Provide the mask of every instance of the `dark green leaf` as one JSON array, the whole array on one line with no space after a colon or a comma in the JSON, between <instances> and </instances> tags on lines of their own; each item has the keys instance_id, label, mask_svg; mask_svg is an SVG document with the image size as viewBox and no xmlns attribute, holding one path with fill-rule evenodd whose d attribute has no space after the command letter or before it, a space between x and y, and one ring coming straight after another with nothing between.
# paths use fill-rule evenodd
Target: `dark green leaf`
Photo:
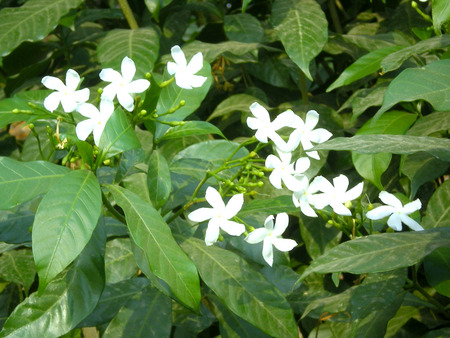
<instances>
[{"instance_id":1,"label":"dark green leaf","mask_svg":"<svg viewBox=\"0 0 450 338\"><path fill-rule=\"evenodd\" d=\"M300 217L300 227L301 237L304 243L309 255L313 260L325 253L325 251L339 244L339 242L342 236L342 232L334 227L328 227L325 221L321 218L312 218Z\"/></svg>"},{"instance_id":2,"label":"dark green leaf","mask_svg":"<svg viewBox=\"0 0 450 338\"><path fill-rule=\"evenodd\" d=\"M45 193L68 172L71 171L67 168L47 162L38 161L36 162L21 162L5 157L0 157L0 191L8 191L7 195L3 192L0 196L0 209L8 209L25 202Z\"/></svg>"},{"instance_id":3,"label":"dark green leaf","mask_svg":"<svg viewBox=\"0 0 450 338\"><path fill-rule=\"evenodd\" d=\"M132 252L129 238L116 238L106 243L105 256L105 274L107 283L116 283L129 278L136 274L138 270L138 268Z\"/></svg>"},{"instance_id":4,"label":"dark green leaf","mask_svg":"<svg viewBox=\"0 0 450 338\"><path fill-rule=\"evenodd\" d=\"M211 115L207 118L207 122L213 119L218 117L227 118L231 113L238 112L240 113L245 112L250 113L250 106L255 102L260 104L267 109L268 108L266 104L253 96L246 94L236 94L229 97L224 100L216 107Z\"/></svg>"},{"instance_id":5,"label":"dark green leaf","mask_svg":"<svg viewBox=\"0 0 450 338\"><path fill-rule=\"evenodd\" d=\"M293 213L299 210L294 206L291 195L286 195L284 196L278 196L274 198L270 199L254 199L245 204L239 213L239 217L243 217L250 216L258 212L265 212L266 216L280 213L284 212L289 213Z\"/></svg>"},{"instance_id":6,"label":"dark green leaf","mask_svg":"<svg viewBox=\"0 0 450 338\"><path fill-rule=\"evenodd\" d=\"M446 180L443 184L438 187L434 193L429 201L422 223L422 225L425 229L429 229L439 227L450 227L450 203L449 205L450 197L450 180Z\"/></svg>"},{"instance_id":7,"label":"dark green leaf","mask_svg":"<svg viewBox=\"0 0 450 338\"><path fill-rule=\"evenodd\" d=\"M30 230L34 221L34 213L33 213L25 208L21 208L15 212L7 211L0 211L0 241L9 243L13 243L22 244L26 242L31 242L31 234Z\"/></svg>"},{"instance_id":8,"label":"dark green leaf","mask_svg":"<svg viewBox=\"0 0 450 338\"><path fill-rule=\"evenodd\" d=\"M301 276L300 281L312 273L350 272L355 274L364 273L389 271L395 269L412 265L418 262L429 253L440 247L450 247L450 228L440 228L416 232L392 233L386 233L360 238L343 243L325 252L325 254L313 261L311 265L307 268Z\"/></svg>"},{"instance_id":9,"label":"dark green leaf","mask_svg":"<svg viewBox=\"0 0 450 338\"><path fill-rule=\"evenodd\" d=\"M177 298L181 300L185 305L193 309L197 309L200 302L200 291L199 280L195 266L183 252L179 247L173 238L170 229L160 215L155 209L133 193L117 186L109 185L108 189L113 195L118 205L124 210L131 236L133 240L144 252L148 263L153 273L158 277L162 279L169 285L171 290Z\"/></svg>"},{"instance_id":10,"label":"dark green leaf","mask_svg":"<svg viewBox=\"0 0 450 338\"><path fill-rule=\"evenodd\" d=\"M97 224L101 209L101 193L99 184L96 178L90 171L80 170L71 171L62 178L63 185L54 185L42 200L36 213L32 234L33 252L39 277L39 286L41 292L46 286L52 279L69 265L80 253L89 241Z\"/></svg>"},{"instance_id":11,"label":"dark green leaf","mask_svg":"<svg viewBox=\"0 0 450 338\"><path fill-rule=\"evenodd\" d=\"M216 127L210 123L202 121L186 121L183 125L171 127L167 130L160 140L162 141L165 140L183 137L193 135L203 135L214 134L219 135L225 138L222 132Z\"/></svg>"},{"instance_id":12,"label":"dark green leaf","mask_svg":"<svg viewBox=\"0 0 450 338\"><path fill-rule=\"evenodd\" d=\"M252 269L240 256L216 246L205 246L204 241L193 238L182 241L181 245L195 263L203 280L233 312L268 334L273 336L292 337L298 337L298 332L291 308L279 290L258 273Z\"/></svg>"},{"instance_id":13,"label":"dark green leaf","mask_svg":"<svg viewBox=\"0 0 450 338\"><path fill-rule=\"evenodd\" d=\"M153 206L157 209L162 207L169 197L172 189L170 173L168 164L166 160L159 150L154 150L151 155L149 161L147 179L147 183L149 195Z\"/></svg>"},{"instance_id":14,"label":"dark green leaf","mask_svg":"<svg viewBox=\"0 0 450 338\"><path fill-rule=\"evenodd\" d=\"M424 263L425 275L429 284L438 292L446 297L450 297L450 248L438 248L424 259Z\"/></svg>"},{"instance_id":15,"label":"dark green leaf","mask_svg":"<svg viewBox=\"0 0 450 338\"><path fill-rule=\"evenodd\" d=\"M261 42L264 35L264 31L262 27L260 22L253 16L245 13L238 13L240 14L228 15L224 15L224 29L225 33L229 40L232 40L246 43L257 42Z\"/></svg>"},{"instance_id":16,"label":"dark green leaf","mask_svg":"<svg viewBox=\"0 0 450 338\"><path fill-rule=\"evenodd\" d=\"M407 135L420 136L427 136L433 133L440 131L445 131L450 129L450 112L435 112L425 116L418 119L414 125L408 130Z\"/></svg>"},{"instance_id":17,"label":"dark green leaf","mask_svg":"<svg viewBox=\"0 0 450 338\"><path fill-rule=\"evenodd\" d=\"M321 51L328 39L328 23L324 13L318 3L313 0L277 0L273 2L271 20L272 25L274 26L281 41L288 55L298 66L311 81L312 79L309 69L309 64Z\"/></svg>"},{"instance_id":18,"label":"dark green leaf","mask_svg":"<svg viewBox=\"0 0 450 338\"><path fill-rule=\"evenodd\" d=\"M32 252L28 249L22 249L20 250L13 250L3 253L0 257L0 275L3 280L19 284L23 286L27 294L31 285L34 281L36 270L34 264L33 256Z\"/></svg>"}]
</instances>

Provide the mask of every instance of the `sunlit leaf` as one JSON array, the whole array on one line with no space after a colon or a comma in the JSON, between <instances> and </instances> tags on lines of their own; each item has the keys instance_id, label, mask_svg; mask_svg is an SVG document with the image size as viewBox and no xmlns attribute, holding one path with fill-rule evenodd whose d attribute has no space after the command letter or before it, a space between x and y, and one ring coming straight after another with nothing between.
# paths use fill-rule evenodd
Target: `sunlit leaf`
<instances>
[{"instance_id":1,"label":"sunlit leaf","mask_svg":"<svg viewBox=\"0 0 450 338\"><path fill-rule=\"evenodd\" d=\"M106 243L105 256L105 275L107 283L116 283L130 278L137 273L138 269L132 252L129 238L116 238Z\"/></svg>"},{"instance_id":2,"label":"sunlit leaf","mask_svg":"<svg viewBox=\"0 0 450 338\"><path fill-rule=\"evenodd\" d=\"M3 253L0 257L0 275L2 280L11 282L19 284L23 286L27 293L31 285L34 281L36 272L32 252L28 249L22 249L20 250L13 250Z\"/></svg>"},{"instance_id":3,"label":"sunlit leaf","mask_svg":"<svg viewBox=\"0 0 450 338\"><path fill-rule=\"evenodd\" d=\"M441 27L442 25L450 20L450 5L448 1L444 0L433 0L432 5L432 16L434 28L437 34L440 34Z\"/></svg>"},{"instance_id":4,"label":"sunlit leaf","mask_svg":"<svg viewBox=\"0 0 450 338\"><path fill-rule=\"evenodd\" d=\"M162 207L169 197L172 189L170 173L168 164L166 160L159 150L154 150L151 155L149 161L147 177L147 185L150 199L154 207L158 209Z\"/></svg>"}]
</instances>

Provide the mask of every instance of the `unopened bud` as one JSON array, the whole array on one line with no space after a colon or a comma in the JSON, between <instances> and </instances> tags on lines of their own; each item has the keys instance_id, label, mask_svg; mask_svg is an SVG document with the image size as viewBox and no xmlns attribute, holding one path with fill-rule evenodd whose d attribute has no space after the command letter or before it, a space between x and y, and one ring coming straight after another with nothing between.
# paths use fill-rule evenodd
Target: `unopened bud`
<instances>
[{"instance_id":1,"label":"unopened bud","mask_svg":"<svg viewBox=\"0 0 450 338\"><path fill-rule=\"evenodd\" d=\"M148 81L151 77L151 73L147 72L146 74L145 72L145 77Z\"/></svg>"},{"instance_id":2,"label":"unopened bud","mask_svg":"<svg viewBox=\"0 0 450 338\"><path fill-rule=\"evenodd\" d=\"M245 168L246 170L250 170L252 168L251 164L247 163L249 164L246 164Z\"/></svg>"},{"instance_id":3,"label":"unopened bud","mask_svg":"<svg viewBox=\"0 0 450 338\"><path fill-rule=\"evenodd\" d=\"M258 187L263 187L264 186L264 182L260 181L258 181L257 184Z\"/></svg>"},{"instance_id":4,"label":"unopened bud","mask_svg":"<svg viewBox=\"0 0 450 338\"><path fill-rule=\"evenodd\" d=\"M255 151L251 151L249 155L252 159L254 157L258 155L257 154Z\"/></svg>"},{"instance_id":5,"label":"unopened bud","mask_svg":"<svg viewBox=\"0 0 450 338\"><path fill-rule=\"evenodd\" d=\"M16 108L12 110L12 113L16 114L20 112L20 110Z\"/></svg>"},{"instance_id":6,"label":"unopened bud","mask_svg":"<svg viewBox=\"0 0 450 338\"><path fill-rule=\"evenodd\" d=\"M29 123L31 124L28 124L28 126L30 130L34 130L35 127L33 123Z\"/></svg>"},{"instance_id":7,"label":"unopened bud","mask_svg":"<svg viewBox=\"0 0 450 338\"><path fill-rule=\"evenodd\" d=\"M101 95L103 92L103 88L98 88L97 91L97 93Z\"/></svg>"},{"instance_id":8,"label":"unopened bud","mask_svg":"<svg viewBox=\"0 0 450 338\"><path fill-rule=\"evenodd\" d=\"M111 160L109 159L107 159L103 161L103 164L107 166L111 164Z\"/></svg>"},{"instance_id":9,"label":"unopened bud","mask_svg":"<svg viewBox=\"0 0 450 338\"><path fill-rule=\"evenodd\" d=\"M147 115L147 111L145 110L141 110L139 114L142 116L143 116Z\"/></svg>"},{"instance_id":10,"label":"unopened bud","mask_svg":"<svg viewBox=\"0 0 450 338\"><path fill-rule=\"evenodd\" d=\"M349 209L352 207L352 202L351 201L347 201L343 204Z\"/></svg>"},{"instance_id":11,"label":"unopened bud","mask_svg":"<svg viewBox=\"0 0 450 338\"><path fill-rule=\"evenodd\" d=\"M334 221L330 219L330 220L327 221L327 224L332 225L332 226L336 223Z\"/></svg>"},{"instance_id":12,"label":"unopened bud","mask_svg":"<svg viewBox=\"0 0 450 338\"><path fill-rule=\"evenodd\" d=\"M368 211L375 209L374 208L373 204L371 203L369 203L368 207Z\"/></svg>"},{"instance_id":13,"label":"unopened bud","mask_svg":"<svg viewBox=\"0 0 450 338\"><path fill-rule=\"evenodd\" d=\"M248 229L249 232L251 232L255 230L256 229L252 226L249 226Z\"/></svg>"},{"instance_id":14,"label":"unopened bud","mask_svg":"<svg viewBox=\"0 0 450 338\"><path fill-rule=\"evenodd\" d=\"M179 105L180 106L184 106L186 103L186 101L184 100L180 100Z\"/></svg>"}]
</instances>

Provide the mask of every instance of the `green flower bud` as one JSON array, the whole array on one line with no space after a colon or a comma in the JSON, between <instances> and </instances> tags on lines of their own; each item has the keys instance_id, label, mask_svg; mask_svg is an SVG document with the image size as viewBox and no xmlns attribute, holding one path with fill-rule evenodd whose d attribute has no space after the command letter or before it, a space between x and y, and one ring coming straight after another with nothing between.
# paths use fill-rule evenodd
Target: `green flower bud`
<instances>
[{"instance_id":1,"label":"green flower bud","mask_svg":"<svg viewBox=\"0 0 450 338\"><path fill-rule=\"evenodd\" d=\"M258 187L263 187L264 186L264 182L260 181L258 181L257 184Z\"/></svg>"},{"instance_id":2,"label":"green flower bud","mask_svg":"<svg viewBox=\"0 0 450 338\"><path fill-rule=\"evenodd\" d=\"M16 108L12 110L12 114L13 113L15 114L20 113L20 110Z\"/></svg>"},{"instance_id":3,"label":"green flower bud","mask_svg":"<svg viewBox=\"0 0 450 338\"><path fill-rule=\"evenodd\" d=\"M109 166L111 164L111 160L109 159L107 159L103 161L103 164L107 166Z\"/></svg>"},{"instance_id":4,"label":"green flower bud","mask_svg":"<svg viewBox=\"0 0 450 338\"><path fill-rule=\"evenodd\" d=\"M97 91L97 92L100 96L103 92L103 88L98 88Z\"/></svg>"},{"instance_id":5,"label":"green flower bud","mask_svg":"<svg viewBox=\"0 0 450 338\"><path fill-rule=\"evenodd\" d=\"M151 77L151 73L147 72L146 74L145 72L145 77L148 81Z\"/></svg>"},{"instance_id":6,"label":"green flower bud","mask_svg":"<svg viewBox=\"0 0 450 338\"><path fill-rule=\"evenodd\" d=\"M351 201L347 201L343 204L349 209L352 207L352 202Z\"/></svg>"},{"instance_id":7,"label":"green flower bud","mask_svg":"<svg viewBox=\"0 0 450 338\"><path fill-rule=\"evenodd\" d=\"M251 157L252 158L257 156L257 153L255 151L251 151L249 155L249 157Z\"/></svg>"},{"instance_id":8,"label":"green flower bud","mask_svg":"<svg viewBox=\"0 0 450 338\"><path fill-rule=\"evenodd\" d=\"M374 205L371 203L369 203L368 207L368 211L373 210L374 209Z\"/></svg>"},{"instance_id":9,"label":"green flower bud","mask_svg":"<svg viewBox=\"0 0 450 338\"><path fill-rule=\"evenodd\" d=\"M35 127L33 123L29 123L31 124L28 124L28 127L31 129L29 130L34 130Z\"/></svg>"},{"instance_id":10,"label":"green flower bud","mask_svg":"<svg viewBox=\"0 0 450 338\"><path fill-rule=\"evenodd\" d=\"M249 163L248 162L245 166L245 170L250 170L252 167L253 166Z\"/></svg>"},{"instance_id":11,"label":"green flower bud","mask_svg":"<svg viewBox=\"0 0 450 338\"><path fill-rule=\"evenodd\" d=\"M186 101L184 100L180 100L179 105L180 107L181 105L181 107L185 105Z\"/></svg>"}]
</instances>

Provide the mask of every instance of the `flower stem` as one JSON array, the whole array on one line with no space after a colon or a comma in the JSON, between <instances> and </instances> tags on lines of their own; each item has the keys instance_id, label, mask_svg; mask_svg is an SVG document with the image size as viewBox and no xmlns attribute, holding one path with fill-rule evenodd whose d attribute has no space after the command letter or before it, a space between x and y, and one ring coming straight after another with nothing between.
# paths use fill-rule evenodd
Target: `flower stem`
<instances>
[{"instance_id":1,"label":"flower stem","mask_svg":"<svg viewBox=\"0 0 450 338\"><path fill-rule=\"evenodd\" d=\"M111 204L103 192L102 190L102 199L103 203L108 210L116 219L125 224L126 224L126 220L124 216L119 213Z\"/></svg>"},{"instance_id":2,"label":"flower stem","mask_svg":"<svg viewBox=\"0 0 450 338\"><path fill-rule=\"evenodd\" d=\"M119 5L131 29L138 29L139 27L135 19L127 0L118 0Z\"/></svg>"}]
</instances>

